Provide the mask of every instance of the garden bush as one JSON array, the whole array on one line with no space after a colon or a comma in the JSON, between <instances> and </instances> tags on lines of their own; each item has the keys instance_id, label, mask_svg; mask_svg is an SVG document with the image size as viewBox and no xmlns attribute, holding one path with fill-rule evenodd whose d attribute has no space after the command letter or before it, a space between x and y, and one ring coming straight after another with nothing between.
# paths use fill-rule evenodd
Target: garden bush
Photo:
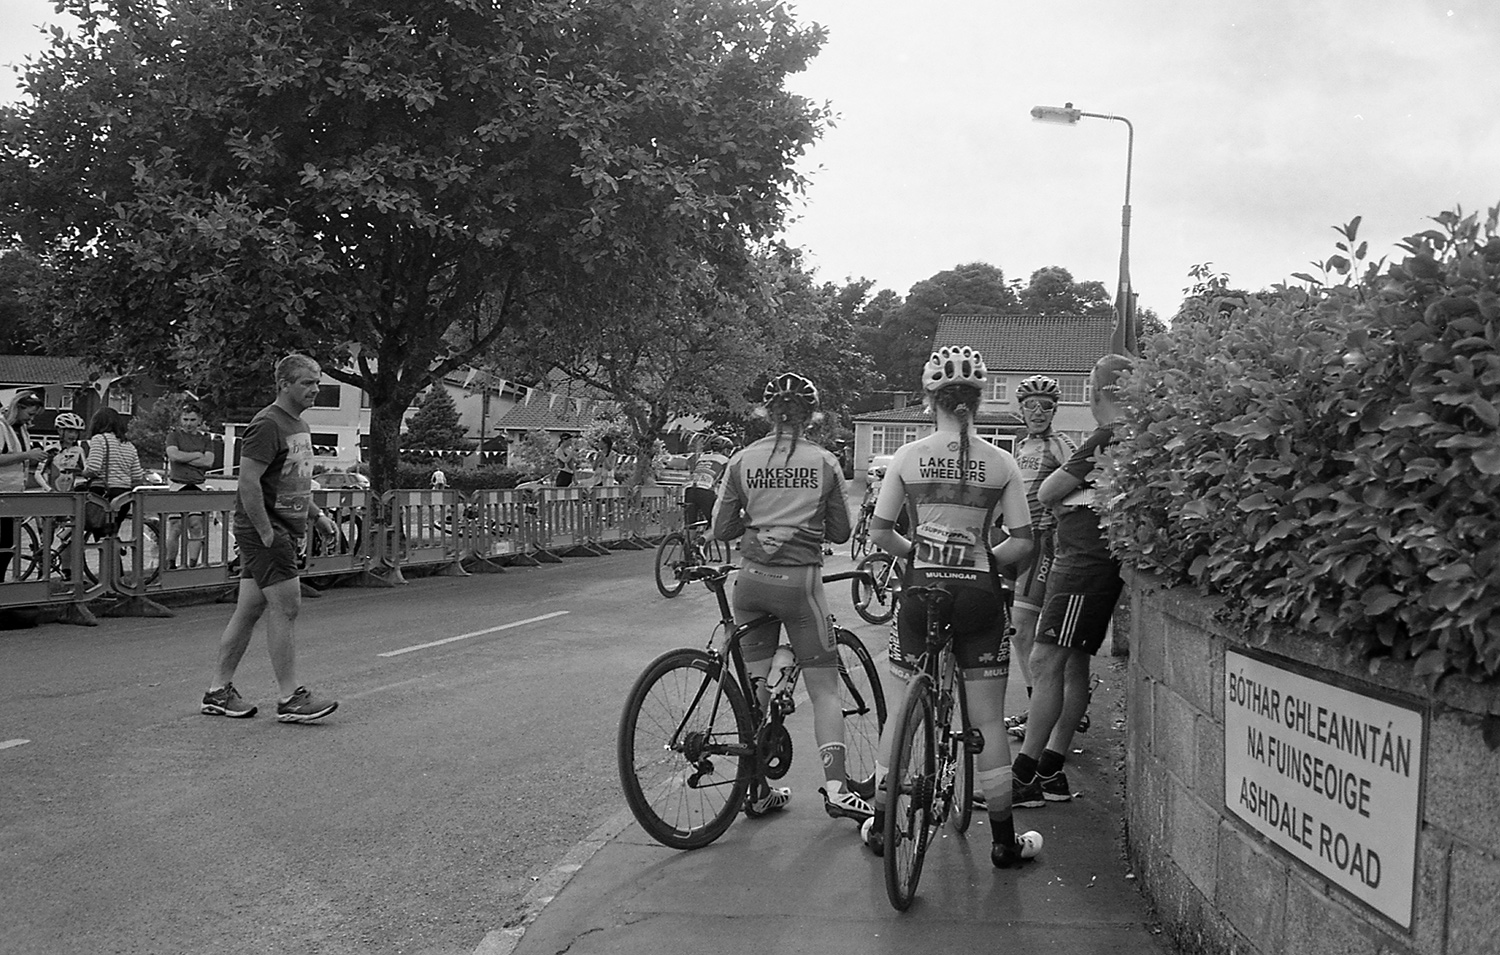
<instances>
[{"instance_id":1,"label":"garden bush","mask_svg":"<svg viewBox=\"0 0 1500 955\"><path fill-rule=\"evenodd\" d=\"M514 469L504 467L452 467L439 462L447 479L449 489L470 493L479 490L510 489L528 478ZM434 464L398 463L396 474L396 487L407 489L425 489L429 487Z\"/></svg>"},{"instance_id":2,"label":"garden bush","mask_svg":"<svg viewBox=\"0 0 1500 955\"><path fill-rule=\"evenodd\" d=\"M1308 288L1285 287L1229 301L1206 294L1186 304L1169 334L1155 338L1122 391L1129 416L1106 471L1106 505L1112 548L1127 563L1222 596L1228 621L1250 632L1286 626L1324 635L1361 656L1415 660L1415 672L1433 681L1454 671L1478 682L1500 677L1500 243L1496 208L1483 220L1456 212L1435 217L1439 227L1404 239L1402 261L1365 263L1365 245L1355 245L1359 219L1343 227L1339 253L1323 263L1324 279L1298 274Z\"/></svg>"}]
</instances>

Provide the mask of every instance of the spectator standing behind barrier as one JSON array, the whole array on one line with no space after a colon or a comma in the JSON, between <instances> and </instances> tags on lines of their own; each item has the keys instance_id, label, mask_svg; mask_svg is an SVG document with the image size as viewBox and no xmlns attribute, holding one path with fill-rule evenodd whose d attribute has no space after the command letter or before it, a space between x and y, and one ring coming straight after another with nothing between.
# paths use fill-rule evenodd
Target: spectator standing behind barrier
<instances>
[{"instance_id":1,"label":"spectator standing behind barrier","mask_svg":"<svg viewBox=\"0 0 1500 955\"><path fill-rule=\"evenodd\" d=\"M555 484L560 488L572 486L579 459L577 448L573 444L574 436L570 434L564 434L559 440L558 446L555 451L558 467Z\"/></svg>"},{"instance_id":2,"label":"spectator standing behind barrier","mask_svg":"<svg viewBox=\"0 0 1500 955\"><path fill-rule=\"evenodd\" d=\"M0 422L0 493L20 493L26 489L27 474L47 459L47 452L32 446L28 427L44 403L35 392L22 392L15 397ZM16 544L16 518L0 518L0 580L3 578Z\"/></svg>"},{"instance_id":3,"label":"spectator standing behind barrier","mask_svg":"<svg viewBox=\"0 0 1500 955\"><path fill-rule=\"evenodd\" d=\"M90 422L90 436L83 476L86 482L109 499L128 492L143 482L144 474L135 445L126 439L128 421L112 408L105 406L95 413ZM117 513L113 530L116 534L129 515L128 504Z\"/></svg>"},{"instance_id":4,"label":"spectator standing behind barrier","mask_svg":"<svg viewBox=\"0 0 1500 955\"><path fill-rule=\"evenodd\" d=\"M601 436L599 440L600 448L594 466L595 476L594 487L613 487L617 485L616 472L619 466L619 456L614 447L614 439L609 436Z\"/></svg>"},{"instance_id":5,"label":"spectator standing behind barrier","mask_svg":"<svg viewBox=\"0 0 1500 955\"><path fill-rule=\"evenodd\" d=\"M335 711L338 702L317 699L296 681L294 629L302 601L297 560L299 543L311 518L330 535L334 533L333 521L317 506L312 494L313 451L310 430L300 415L315 403L321 374L319 364L307 356L292 354L275 366L276 401L255 414L242 439L234 528L242 566L237 605L220 641L216 678L202 698L201 713L238 718L253 717L258 708L245 703L231 681L261 615L266 615L266 643L279 689L277 715L280 722L309 723Z\"/></svg>"},{"instance_id":6,"label":"spectator standing behind barrier","mask_svg":"<svg viewBox=\"0 0 1500 955\"><path fill-rule=\"evenodd\" d=\"M1058 511L1055 559L1047 579L1031 657L1031 674L1034 684L1022 750L1012 763L1015 806L1040 807L1048 801L1068 801L1073 797L1063 766L1074 733L1088 704L1089 662L1101 647L1123 586L1119 563L1110 553L1098 519L1090 473L1096 468L1098 453L1113 441L1115 426L1124 416L1115 398L1118 381L1133 365L1130 356L1114 354L1099 359L1091 374L1092 408L1098 427L1071 458L1043 481L1036 495L1041 504Z\"/></svg>"},{"instance_id":7,"label":"spectator standing behind barrier","mask_svg":"<svg viewBox=\"0 0 1500 955\"><path fill-rule=\"evenodd\" d=\"M434 490L445 490L448 484L445 472L440 468L435 468L430 479L430 487Z\"/></svg>"},{"instance_id":8,"label":"spectator standing behind barrier","mask_svg":"<svg viewBox=\"0 0 1500 955\"><path fill-rule=\"evenodd\" d=\"M211 436L204 428L201 412L193 405L185 405L179 413L178 426L167 435L166 450L170 484L173 491L193 492L202 490L207 472L215 463ZM166 548L168 567L175 567L180 556L184 558L187 566L196 566L203 562L206 539L202 514L189 514L183 519L173 517L168 520ZM182 541L184 519L187 525L186 541Z\"/></svg>"}]
</instances>

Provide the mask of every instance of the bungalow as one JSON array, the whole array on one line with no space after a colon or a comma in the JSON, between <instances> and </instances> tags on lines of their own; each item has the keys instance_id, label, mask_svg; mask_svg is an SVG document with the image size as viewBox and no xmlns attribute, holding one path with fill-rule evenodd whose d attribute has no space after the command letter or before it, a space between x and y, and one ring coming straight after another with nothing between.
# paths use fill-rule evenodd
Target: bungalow
<instances>
[{"instance_id":1,"label":"bungalow","mask_svg":"<svg viewBox=\"0 0 1500 955\"><path fill-rule=\"evenodd\" d=\"M1089 374L1098 358L1109 352L1115 321L1114 316L948 315L941 318L932 346L966 345L979 351L985 360L990 384L975 422L980 435L1010 451L1015 437L1025 429L1015 397L1015 387L1029 375L1044 374L1058 380L1062 395L1053 428L1067 433L1080 443L1096 427L1090 406ZM858 415L855 420L856 479L863 483L872 457L891 454L902 445L929 434L933 429L931 416L920 403L920 395L898 396L893 408Z\"/></svg>"},{"instance_id":2,"label":"bungalow","mask_svg":"<svg viewBox=\"0 0 1500 955\"><path fill-rule=\"evenodd\" d=\"M161 389L143 380L139 390L132 377L94 372L83 358L71 357L16 355L0 355L0 393L8 398L17 391L31 390L43 394L44 406L32 429L44 444L52 444L55 431L53 423L58 414L69 411L79 415L87 423L94 413L106 403L120 413L130 415L136 410L137 391L152 398Z\"/></svg>"}]
</instances>

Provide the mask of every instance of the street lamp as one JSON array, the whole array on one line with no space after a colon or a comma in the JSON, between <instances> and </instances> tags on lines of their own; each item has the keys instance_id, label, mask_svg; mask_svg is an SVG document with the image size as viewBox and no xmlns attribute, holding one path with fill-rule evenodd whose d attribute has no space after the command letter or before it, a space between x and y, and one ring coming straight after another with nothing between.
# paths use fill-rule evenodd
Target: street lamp
<instances>
[{"instance_id":1,"label":"street lamp","mask_svg":"<svg viewBox=\"0 0 1500 955\"><path fill-rule=\"evenodd\" d=\"M1130 193L1133 152L1133 126L1127 118L1110 114L1091 113L1074 108L1071 102L1062 107L1034 106L1030 112L1035 121L1074 126L1084 117L1118 121L1125 124L1128 131L1124 202L1121 223L1122 230L1117 307L1119 318L1114 341L1115 351L1134 353L1137 349L1134 299L1129 270L1129 238L1131 214Z\"/></svg>"}]
</instances>

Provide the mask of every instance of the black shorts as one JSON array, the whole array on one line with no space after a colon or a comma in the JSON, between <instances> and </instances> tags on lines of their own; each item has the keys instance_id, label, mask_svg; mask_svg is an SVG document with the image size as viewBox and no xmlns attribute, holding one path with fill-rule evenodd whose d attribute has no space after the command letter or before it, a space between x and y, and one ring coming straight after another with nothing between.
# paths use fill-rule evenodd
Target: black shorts
<instances>
[{"instance_id":1,"label":"black shorts","mask_svg":"<svg viewBox=\"0 0 1500 955\"><path fill-rule=\"evenodd\" d=\"M686 524L691 525L700 521L705 522L711 521L717 496L713 489L700 486L688 486L683 489L683 497L684 517Z\"/></svg>"},{"instance_id":2,"label":"black shorts","mask_svg":"<svg viewBox=\"0 0 1500 955\"><path fill-rule=\"evenodd\" d=\"M239 551L241 578L254 580L261 589L289 580L294 580L299 577L298 556L298 542L287 529L279 525L274 525L274 539L270 548L265 545L257 531L235 526L235 539Z\"/></svg>"},{"instance_id":3,"label":"black shorts","mask_svg":"<svg viewBox=\"0 0 1500 955\"><path fill-rule=\"evenodd\" d=\"M903 586L940 585L956 594L950 622L954 633L953 644L956 659L967 680L1008 678L1010 661L1009 620L1009 600L997 577L988 571L969 568L919 567L910 572ZM908 671L915 670L919 657L926 651L926 607L921 600L903 598L892 632L888 656L894 669Z\"/></svg>"},{"instance_id":4,"label":"black shorts","mask_svg":"<svg viewBox=\"0 0 1500 955\"><path fill-rule=\"evenodd\" d=\"M1118 598L1123 588L1123 582L1117 573L1093 576L1073 575L1054 571L1050 579L1045 601L1035 630L1035 642L1077 649L1091 655L1096 654L1101 647L1111 621Z\"/></svg>"}]
</instances>

